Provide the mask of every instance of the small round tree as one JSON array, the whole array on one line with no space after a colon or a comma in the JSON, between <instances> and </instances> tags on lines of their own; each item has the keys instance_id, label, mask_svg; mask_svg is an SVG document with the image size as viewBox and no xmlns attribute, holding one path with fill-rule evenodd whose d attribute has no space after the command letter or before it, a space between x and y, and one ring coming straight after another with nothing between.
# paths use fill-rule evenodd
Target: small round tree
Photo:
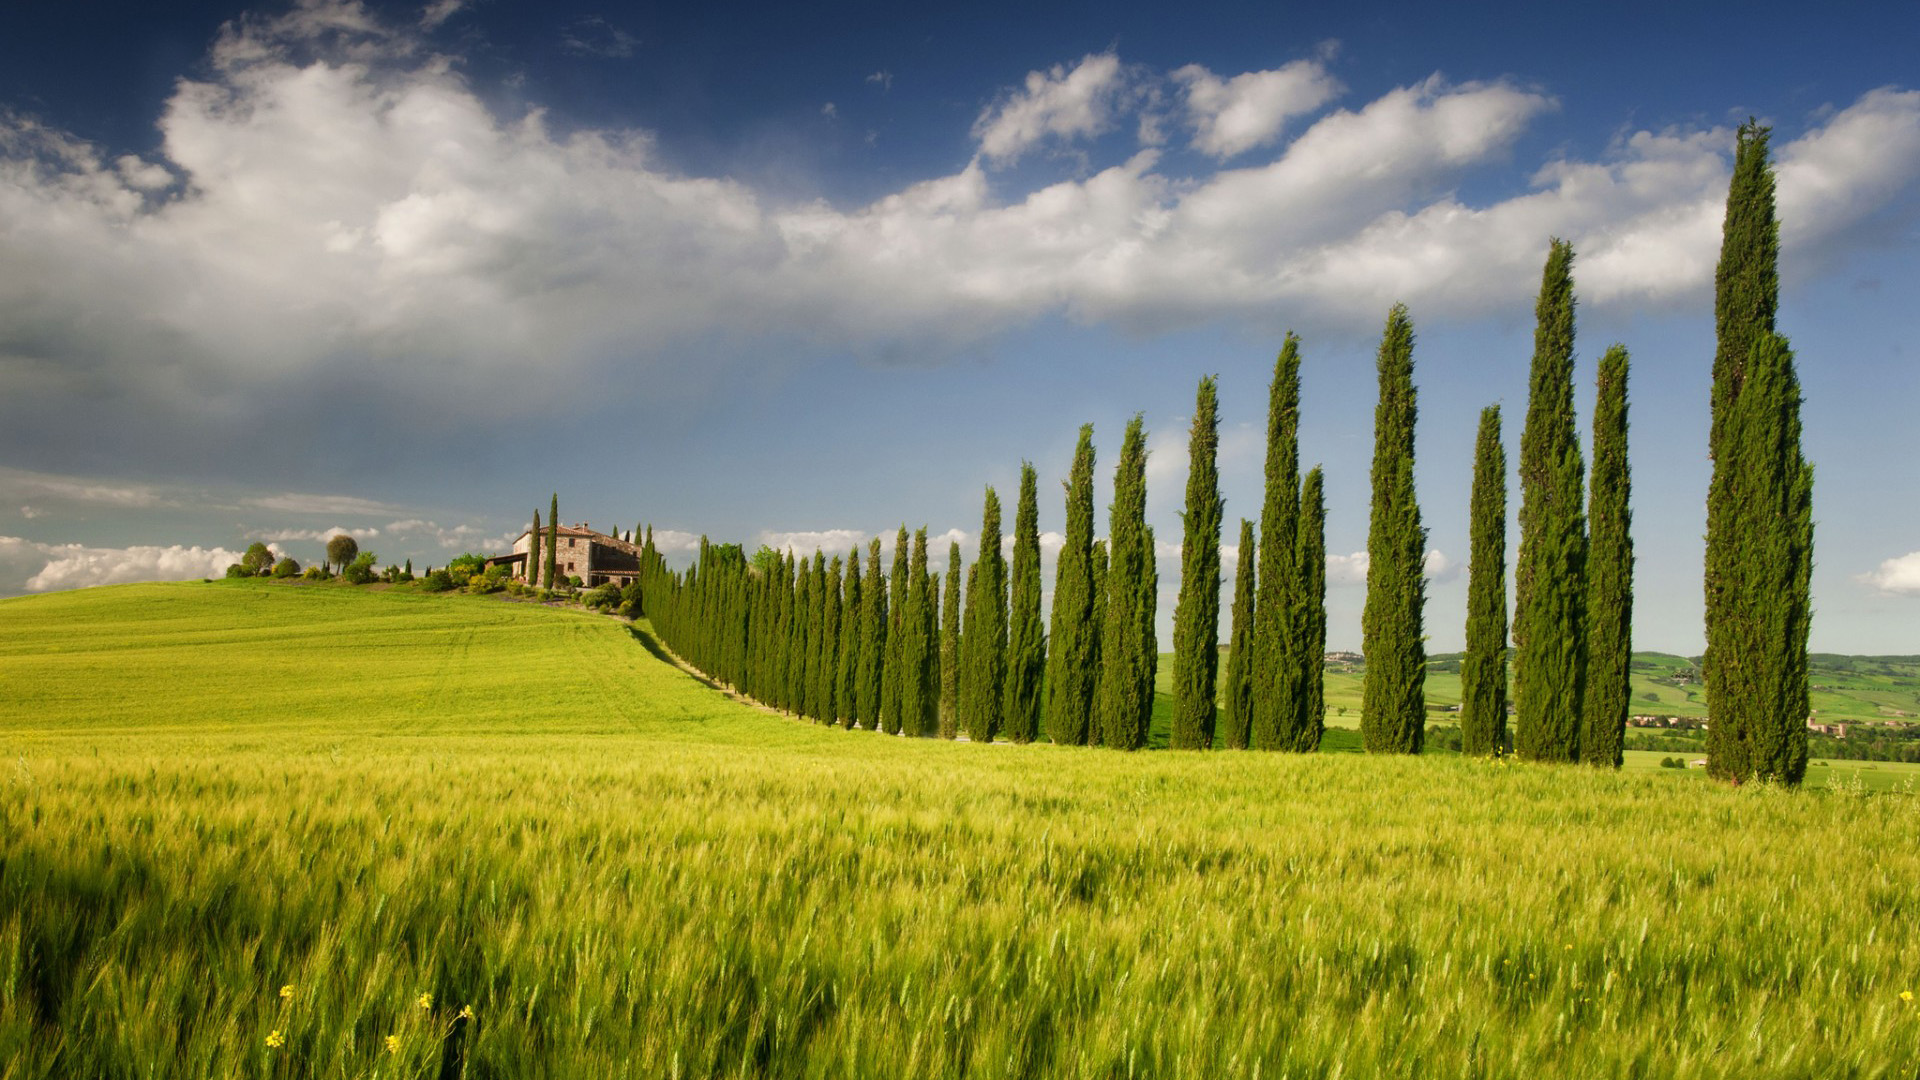
<instances>
[{"instance_id":1,"label":"small round tree","mask_svg":"<svg viewBox=\"0 0 1920 1080\"><path fill-rule=\"evenodd\" d=\"M269 572L275 560L273 554L263 542L254 542L246 550L240 562L247 572L256 576L263 576Z\"/></svg>"},{"instance_id":2,"label":"small round tree","mask_svg":"<svg viewBox=\"0 0 1920 1080\"><path fill-rule=\"evenodd\" d=\"M345 534L337 534L328 540L326 546L326 557L328 562L344 570L357 556L359 551L357 543L352 537Z\"/></svg>"}]
</instances>

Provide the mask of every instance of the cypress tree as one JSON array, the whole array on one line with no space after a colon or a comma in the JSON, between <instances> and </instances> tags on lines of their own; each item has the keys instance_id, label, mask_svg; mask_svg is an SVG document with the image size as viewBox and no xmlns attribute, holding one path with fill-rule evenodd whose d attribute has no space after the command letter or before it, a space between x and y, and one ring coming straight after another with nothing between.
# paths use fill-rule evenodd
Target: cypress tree
<instances>
[{"instance_id":1,"label":"cypress tree","mask_svg":"<svg viewBox=\"0 0 1920 1080\"><path fill-rule=\"evenodd\" d=\"M1090 580L1095 606L1095 616L1089 622L1089 657L1093 673L1091 690L1097 694L1101 666L1104 662L1105 619L1109 594L1108 583L1110 564L1107 541L1101 540L1094 543L1090 549ZM1088 722L1079 745L1101 745L1102 737L1093 709L1093 699L1090 697Z\"/></svg>"},{"instance_id":2,"label":"cypress tree","mask_svg":"<svg viewBox=\"0 0 1920 1080\"><path fill-rule=\"evenodd\" d=\"M1586 652L1586 539L1582 491L1584 470L1575 426L1573 402L1574 301L1571 269L1574 255L1570 245L1555 238L1551 244L1539 295L1527 417L1521 440L1521 537L1516 570L1516 601L1512 632L1515 647L1516 749L1523 758L1561 762L1578 760Z\"/></svg>"},{"instance_id":3,"label":"cypress tree","mask_svg":"<svg viewBox=\"0 0 1920 1080\"><path fill-rule=\"evenodd\" d=\"M888 628L882 689L882 729L888 734L900 734L903 729L901 709L901 690L903 671L901 652L904 642L903 619L907 593L910 555L908 531L902 524L897 533L889 585Z\"/></svg>"},{"instance_id":4,"label":"cypress tree","mask_svg":"<svg viewBox=\"0 0 1920 1080\"><path fill-rule=\"evenodd\" d=\"M1232 611L1221 739L1228 749L1246 749L1252 708L1251 641L1257 558L1253 522L1243 518L1241 523Z\"/></svg>"},{"instance_id":5,"label":"cypress tree","mask_svg":"<svg viewBox=\"0 0 1920 1080\"><path fill-rule=\"evenodd\" d=\"M1506 547L1506 460L1502 444L1500 407L1496 404L1482 409L1477 439L1470 502L1471 528L1466 646L1461 663L1462 697L1461 724L1463 753L1483 756L1503 753L1506 743L1507 668Z\"/></svg>"},{"instance_id":6,"label":"cypress tree","mask_svg":"<svg viewBox=\"0 0 1920 1080\"><path fill-rule=\"evenodd\" d=\"M1630 473L1627 452L1627 386L1629 362L1627 351L1617 343L1607 351L1600 363L1593 426L1593 452L1589 519L1590 535L1587 574L1588 654L1584 703L1584 729L1581 740L1582 759L1589 764L1617 769L1623 763L1624 735L1630 704L1632 586L1633 555L1631 538Z\"/></svg>"},{"instance_id":7,"label":"cypress tree","mask_svg":"<svg viewBox=\"0 0 1920 1080\"><path fill-rule=\"evenodd\" d=\"M536 507L533 517L533 522L529 534L529 551L524 576L530 585L537 585L539 578L539 571L541 556L541 519Z\"/></svg>"},{"instance_id":8,"label":"cypress tree","mask_svg":"<svg viewBox=\"0 0 1920 1080\"><path fill-rule=\"evenodd\" d=\"M1419 753L1423 745L1425 724L1423 614L1424 591L1423 558L1425 539L1413 482L1417 403L1412 377L1413 330L1406 308L1397 303L1389 314L1378 355L1379 398L1376 409L1366 598L1362 617L1365 665L1361 727L1363 743L1368 752Z\"/></svg>"},{"instance_id":9,"label":"cypress tree","mask_svg":"<svg viewBox=\"0 0 1920 1080\"><path fill-rule=\"evenodd\" d=\"M1300 475L1298 469L1299 337L1289 332L1277 359L1270 389L1260 546L1252 639L1252 710L1249 737L1252 748L1267 750L1290 748L1298 706L1297 663L1290 616L1298 583L1295 559Z\"/></svg>"},{"instance_id":10,"label":"cypress tree","mask_svg":"<svg viewBox=\"0 0 1920 1080\"><path fill-rule=\"evenodd\" d=\"M940 665L939 736L945 739L955 739L958 733L959 648L961 624L960 569L962 559L958 541L951 541L945 574L941 612L942 622L939 653Z\"/></svg>"},{"instance_id":11,"label":"cypress tree","mask_svg":"<svg viewBox=\"0 0 1920 1080\"><path fill-rule=\"evenodd\" d=\"M1217 709L1218 631L1221 576L1220 545L1223 511L1217 468L1218 427L1215 379L1211 376L1200 379L1189 439L1190 468L1187 486L1181 561L1181 585L1176 607L1174 637L1174 708L1170 744L1173 749L1208 749L1213 743Z\"/></svg>"},{"instance_id":12,"label":"cypress tree","mask_svg":"<svg viewBox=\"0 0 1920 1080\"><path fill-rule=\"evenodd\" d=\"M545 574L545 586L551 590L556 584L557 551L558 529L557 492L552 495L549 518L549 533L546 551Z\"/></svg>"},{"instance_id":13,"label":"cypress tree","mask_svg":"<svg viewBox=\"0 0 1920 1080\"><path fill-rule=\"evenodd\" d=\"M1293 750L1317 753L1324 735L1324 661L1327 621L1325 603L1326 571L1324 484L1322 471L1317 465L1304 479L1298 527L1296 564L1299 573L1295 627L1296 655L1301 666L1298 675L1301 706Z\"/></svg>"},{"instance_id":14,"label":"cypress tree","mask_svg":"<svg viewBox=\"0 0 1920 1080\"><path fill-rule=\"evenodd\" d=\"M924 527L915 532L911 553L905 602L900 615L901 636L900 661L900 728L906 735L917 736L932 733L922 728L925 718L934 710L936 687L927 680L934 673L931 656L934 643L928 634L930 589L926 569L926 531Z\"/></svg>"},{"instance_id":15,"label":"cypress tree","mask_svg":"<svg viewBox=\"0 0 1920 1080\"><path fill-rule=\"evenodd\" d=\"M856 724L869 730L878 730L883 692L886 646L888 632L887 581L882 572L882 541L874 536L869 544L865 578L863 583L862 644L856 696Z\"/></svg>"},{"instance_id":16,"label":"cypress tree","mask_svg":"<svg viewBox=\"0 0 1920 1080\"><path fill-rule=\"evenodd\" d=\"M1094 446L1092 424L1081 426L1069 479L1066 483L1066 528L1056 567L1056 581L1051 610L1051 643L1047 651L1045 677L1048 739L1059 745L1085 745L1087 741L1096 664L1094 646L1099 620L1105 613L1092 579Z\"/></svg>"},{"instance_id":17,"label":"cypress tree","mask_svg":"<svg viewBox=\"0 0 1920 1080\"><path fill-rule=\"evenodd\" d=\"M962 664L965 669L960 688L960 720L971 741L982 743L992 742L1002 728L1007 656L1006 570L1001 550L1001 506L996 492L990 485L985 492L979 552L966 603Z\"/></svg>"},{"instance_id":18,"label":"cypress tree","mask_svg":"<svg viewBox=\"0 0 1920 1080\"><path fill-rule=\"evenodd\" d=\"M820 722L832 726L838 721L840 707L836 691L837 687L840 658L839 649L842 636L841 620L842 602L841 592L843 570L841 558L836 554L828 565L823 585L825 616L821 653L820 690Z\"/></svg>"},{"instance_id":19,"label":"cypress tree","mask_svg":"<svg viewBox=\"0 0 1920 1080\"><path fill-rule=\"evenodd\" d=\"M1778 302L1778 228L1768 147L1771 129L1750 121L1740 128L1723 227L1723 244L1716 276L1716 330L1710 447L1714 470L1709 491L1705 575L1707 648L1703 663L1710 716L1708 754L1710 774L1737 782L1752 778L1798 784L1805 773L1809 708L1806 650L1811 618L1810 581L1813 533L1811 514L1812 471L1801 450L1800 390L1791 349L1774 331Z\"/></svg>"},{"instance_id":20,"label":"cypress tree","mask_svg":"<svg viewBox=\"0 0 1920 1080\"><path fill-rule=\"evenodd\" d=\"M1143 714L1150 717L1152 700L1151 665L1158 657L1142 651L1146 638L1140 630L1143 615L1151 635L1153 558L1152 542L1144 522L1146 449L1143 419L1138 414L1128 424L1116 473L1109 528L1110 566L1107 573L1107 602L1101 640L1101 658L1094 705L1094 723L1101 745L1130 750L1144 746Z\"/></svg>"},{"instance_id":21,"label":"cypress tree","mask_svg":"<svg viewBox=\"0 0 1920 1080\"><path fill-rule=\"evenodd\" d=\"M1003 714L1005 734L1015 744L1031 743L1038 733L1047 641L1040 614L1041 577L1037 501L1037 475L1031 463L1023 461L1010 575L1009 634Z\"/></svg>"},{"instance_id":22,"label":"cypress tree","mask_svg":"<svg viewBox=\"0 0 1920 1080\"><path fill-rule=\"evenodd\" d=\"M1157 634L1153 622L1157 609L1158 586L1157 545L1153 528L1147 525L1144 529L1144 567L1136 601L1136 633L1138 637L1138 655L1144 659L1136 676L1136 690L1138 709L1135 719L1134 746L1143 748L1148 744L1152 723L1158 660Z\"/></svg>"},{"instance_id":23,"label":"cypress tree","mask_svg":"<svg viewBox=\"0 0 1920 1080\"><path fill-rule=\"evenodd\" d=\"M928 571L923 526L916 544L921 552L918 580L926 598L922 614L920 635L924 643L924 664L922 704L920 716L919 732L924 738L938 736L939 716L939 699L942 676L940 649L940 577Z\"/></svg>"},{"instance_id":24,"label":"cypress tree","mask_svg":"<svg viewBox=\"0 0 1920 1080\"><path fill-rule=\"evenodd\" d=\"M864 608L861 593L860 560L859 548L856 543L846 558L842 591L842 600L834 695L836 718L843 727L852 728L855 722L857 676L862 646L860 635Z\"/></svg>"},{"instance_id":25,"label":"cypress tree","mask_svg":"<svg viewBox=\"0 0 1920 1080\"><path fill-rule=\"evenodd\" d=\"M800 556L797 580L793 666L790 670L794 712L801 717L813 717L813 678L817 670L818 607L816 603L817 574L810 559Z\"/></svg>"}]
</instances>

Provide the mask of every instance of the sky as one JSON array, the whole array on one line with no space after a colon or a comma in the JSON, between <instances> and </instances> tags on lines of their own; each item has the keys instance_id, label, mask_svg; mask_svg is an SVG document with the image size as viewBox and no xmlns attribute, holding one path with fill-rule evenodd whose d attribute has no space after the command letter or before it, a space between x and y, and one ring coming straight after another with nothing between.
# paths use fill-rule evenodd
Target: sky
<instances>
[{"instance_id":1,"label":"sky","mask_svg":"<svg viewBox=\"0 0 1920 1080\"><path fill-rule=\"evenodd\" d=\"M1140 413L1149 432L1149 520L1160 542L1160 636L1169 648L1195 384L1218 376L1229 591L1240 516L1258 518L1268 382L1285 333L1303 338L1301 461L1326 470L1329 648L1360 648L1376 345L1389 307L1404 301L1416 325L1417 487L1428 537L1429 650L1458 650L1464 637L1468 492L1479 409L1501 404L1509 463L1517 463L1539 274L1553 236L1576 247L1578 409L1584 439L1598 357L1615 341L1630 349L1637 648L1697 654L1703 642L1701 590L1713 271L1736 127L1751 116L1771 125L1782 234L1780 330L1792 340L1803 384L1806 451L1816 468L1815 651L1920 654L1920 378L1911 352L1920 338L1920 7L1909 3L1516 5L1226 3L896 6L532 4L505 0L75 3L10 10L0 46L0 597L126 581L216 576L256 539L306 563L340 530L385 562L436 565L463 551L500 552L557 490L563 519L605 529L650 525L671 560L686 561L700 538L840 553L907 523L975 557L986 485L1011 508L1023 459L1039 469L1048 582L1078 426L1096 429L1101 526L1125 422Z\"/></svg>"}]
</instances>

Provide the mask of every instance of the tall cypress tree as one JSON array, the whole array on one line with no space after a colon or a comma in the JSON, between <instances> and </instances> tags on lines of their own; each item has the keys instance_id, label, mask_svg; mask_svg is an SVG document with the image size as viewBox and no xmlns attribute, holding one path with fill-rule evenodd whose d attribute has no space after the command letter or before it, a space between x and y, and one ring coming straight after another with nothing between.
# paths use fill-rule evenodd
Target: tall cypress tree
<instances>
[{"instance_id":1,"label":"tall cypress tree","mask_svg":"<svg viewBox=\"0 0 1920 1080\"><path fill-rule=\"evenodd\" d=\"M1094 641L1104 610L1092 579L1094 449L1091 424L1082 425L1069 478L1066 484L1066 529L1056 568L1056 581L1051 612L1051 644L1047 652L1045 681L1048 737L1055 744L1084 745L1087 740L1095 672Z\"/></svg>"},{"instance_id":2,"label":"tall cypress tree","mask_svg":"<svg viewBox=\"0 0 1920 1080\"><path fill-rule=\"evenodd\" d=\"M911 551L905 603L899 619L902 635L900 653L900 729L911 737L932 733L923 729L923 722L936 706L937 687L927 680L934 672L931 652L935 644L928 633L930 590L926 568L926 531L923 527L915 533Z\"/></svg>"},{"instance_id":3,"label":"tall cypress tree","mask_svg":"<svg viewBox=\"0 0 1920 1080\"><path fill-rule=\"evenodd\" d=\"M859 664L863 649L861 636L864 608L861 586L859 547L856 543L846 558L842 590L841 627L835 681L836 718L843 727L851 728L855 725Z\"/></svg>"},{"instance_id":4,"label":"tall cypress tree","mask_svg":"<svg viewBox=\"0 0 1920 1080\"><path fill-rule=\"evenodd\" d=\"M1002 727L1007 656L1006 569L1001 550L1001 506L995 490L989 485L985 493L979 551L967 599L962 644L964 673L960 688L960 721L970 740L981 743L992 742Z\"/></svg>"},{"instance_id":5,"label":"tall cypress tree","mask_svg":"<svg viewBox=\"0 0 1920 1080\"><path fill-rule=\"evenodd\" d=\"M1632 588L1633 556L1631 536L1630 473L1627 452L1627 388L1629 361L1626 349L1616 343L1600 362L1593 426L1593 453L1589 519L1590 535L1587 574L1588 653L1584 704L1584 729L1581 741L1582 760L1591 765L1618 768L1623 762L1624 738L1630 700Z\"/></svg>"},{"instance_id":6,"label":"tall cypress tree","mask_svg":"<svg viewBox=\"0 0 1920 1080\"><path fill-rule=\"evenodd\" d=\"M1573 383L1574 309L1571 244L1554 239L1545 265L1536 311L1537 320L1526 424L1522 433L1520 471L1522 502L1519 517L1521 536L1516 572L1516 602L1512 633L1515 646L1516 748L1521 756L1539 761L1578 761L1586 651L1586 546L1581 452L1575 428Z\"/></svg>"},{"instance_id":7,"label":"tall cypress tree","mask_svg":"<svg viewBox=\"0 0 1920 1080\"><path fill-rule=\"evenodd\" d=\"M1218 630L1221 576L1220 549L1223 508L1217 469L1218 428L1216 380L1211 376L1200 379L1189 439L1190 461L1181 557L1182 577L1175 615L1174 642L1174 711L1169 745L1175 749L1206 749L1212 747L1217 713Z\"/></svg>"},{"instance_id":8,"label":"tall cypress tree","mask_svg":"<svg viewBox=\"0 0 1920 1080\"><path fill-rule=\"evenodd\" d=\"M1327 622L1325 601L1326 569L1324 486L1322 470L1316 465L1304 478L1296 540L1298 556L1295 561L1299 573L1295 625L1295 652L1300 666L1298 675L1300 702L1299 719L1292 748L1299 752L1318 752L1324 733L1324 661Z\"/></svg>"},{"instance_id":9,"label":"tall cypress tree","mask_svg":"<svg viewBox=\"0 0 1920 1080\"><path fill-rule=\"evenodd\" d=\"M1800 390L1791 349L1774 331L1778 300L1778 231L1768 147L1771 129L1750 121L1740 128L1723 227L1723 244L1716 276L1716 330L1710 446L1714 472L1709 490L1705 576L1707 648L1703 664L1710 715L1708 758L1711 775L1737 781L1757 778L1797 784L1805 774L1809 704L1806 646L1811 621L1810 586L1813 534L1811 515L1812 470L1801 450Z\"/></svg>"},{"instance_id":10,"label":"tall cypress tree","mask_svg":"<svg viewBox=\"0 0 1920 1080\"><path fill-rule=\"evenodd\" d=\"M1247 749L1252 700L1251 659L1251 640L1257 557L1253 522L1243 518L1241 523L1232 611L1221 739L1228 749Z\"/></svg>"},{"instance_id":11,"label":"tall cypress tree","mask_svg":"<svg viewBox=\"0 0 1920 1080\"><path fill-rule=\"evenodd\" d=\"M842 636L841 621L842 599L841 594L843 569L840 557L836 555L827 566L822 584L824 615L824 631L820 650L821 664L819 679L819 721L830 726L838 722L839 704L836 693L839 667L839 648Z\"/></svg>"},{"instance_id":12,"label":"tall cypress tree","mask_svg":"<svg viewBox=\"0 0 1920 1080\"><path fill-rule=\"evenodd\" d=\"M862 646L856 696L856 724L869 730L878 730L880 723L888 626L888 584L882 569L882 541L874 536L869 544L865 578L863 583Z\"/></svg>"},{"instance_id":13,"label":"tall cypress tree","mask_svg":"<svg viewBox=\"0 0 1920 1080\"><path fill-rule=\"evenodd\" d=\"M1412 377L1413 326L1404 305L1395 304L1389 315L1377 359L1379 394L1376 410L1366 598L1362 617L1365 665L1361 727L1363 743L1368 752L1419 753L1423 745L1425 724L1423 614L1424 593L1423 556L1425 541L1413 480L1417 403Z\"/></svg>"},{"instance_id":14,"label":"tall cypress tree","mask_svg":"<svg viewBox=\"0 0 1920 1080\"><path fill-rule=\"evenodd\" d=\"M1090 580L1095 601L1095 617L1089 621L1089 655L1094 675L1091 688L1097 696L1099 676L1104 660L1105 617L1108 605L1110 561L1107 540L1095 541L1090 550ZM1090 697L1088 723L1084 732L1081 745L1101 745L1102 739L1092 699Z\"/></svg>"},{"instance_id":15,"label":"tall cypress tree","mask_svg":"<svg viewBox=\"0 0 1920 1080\"><path fill-rule=\"evenodd\" d=\"M930 738L938 735L939 717L939 698L943 674L939 647L941 626L940 594L941 578L927 569L926 546L923 527L916 546L922 552L918 580L926 598L921 621L921 632L925 653L923 682L924 686L919 729L921 736Z\"/></svg>"},{"instance_id":16,"label":"tall cypress tree","mask_svg":"<svg viewBox=\"0 0 1920 1080\"><path fill-rule=\"evenodd\" d=\"M529 534L530 548L524 570L524 577L530 585L538 585L541 556L541 519L536 507L533 517L533 522Z\"/></svg>"},{"instance_id":17,"label":"tall cypress tree","mask_svg":"<svg viewBox=\"0 0 1920 1080\"><path fill-rule=\"evenodd\" d=\"M557 491L552 498L549 517L549 534L546 549L545 576L545 586L551 590L556 584L558 526Z\"/></svg>"},{"instance_id":18,"label":"tall cypress tree","mask_svg":"<svg viewBox=\"0 0 1920 1080\"><path fill-rule=\"evenodd\" d=\"M1470 503L1471 524L1466 649L1461 662L1462 702L1460 723L1464 753L1485 756L1503 752L1506 744L1507 669L1506 544L1506 461L1501 438L1500 406L1496 404L1482 409L1477 439Z\"/></svg>"},{"instance_id":19,"label":"tall cypress tree","mask_svg":"<svg viewBox=\"0 0 1920 1080\"><path fill-rule=\"evenodd\" d=\"M1005 734L1015 744L1031 743L1038 732L1046 651L1045 632L1040 615L1041 578L1037 499L1037 475L1030 461L1022 463L1013 555L1010 569L1009 634L1003 713Z\"/></svg>"},{"instance_id":20,"label":"tall cypress tree","mask_svg":"<svg viewBox=\"0 0 1920 1080\"><path fill-rule=\"evenodd\" d=\"M897 532L890 578L888 618L889 628L886 642L885 669L882 687L882 728L888 734L899 734L903 729L901 698L903 667L901 653L904 642L903 620L909 581L909 535L903 523Z\"/></svg>"},{"instance_id":21,"label":"tall cypress tree","mask_svg":"<svg viewBox=\"0 0 1920 1080\"><path fill-rule=\"evenodd\" d=\"M1128 424L1116 472L1109 527L1110 565L1107 575L1107 603L1101 638L1101 658L1094 704L1094 723L1101 745L1132 750L1145 745L1139 717L1150 714L1152 699L1150 660L1158 659L1144 654L1140 628L1143 610L1150 629L1153 597L1146 593L1152 569L1153 550L1144 519L1146 450L1143 418L1137 415Z\"/></svg>"},{"instance_id":22,"label":"tall cypress tree","mask_svg":"<svg viewBox=\"0 0 1920 1080\"><path fill-rule=\"evenodd\" d=\"M958 733L960 663L961 603L960 586L962 557L957 541L950 542L941 609L942 625L940 639L940 665L939 736L945 739L955 739Z\"/></svg>"},{"instance_id":23,"label":"tall cypress tree","mask_svg":"<svg viewBox=\"0 0 1920 1080\"><path fill-rule=\"evenodd\" d=\"M1249 737L1252 748L1270 750L1289 748L1298 699L1295 677L1298 669L1289 616L1297 586L1297 569L1294 565L1298 519L1299 472L1298 468L1299 338L1289 332L1277 359L1270 389L1263 506L1260 527L1260 547L1252 640L1253 707Z\"/></svg>"}]
</instances>

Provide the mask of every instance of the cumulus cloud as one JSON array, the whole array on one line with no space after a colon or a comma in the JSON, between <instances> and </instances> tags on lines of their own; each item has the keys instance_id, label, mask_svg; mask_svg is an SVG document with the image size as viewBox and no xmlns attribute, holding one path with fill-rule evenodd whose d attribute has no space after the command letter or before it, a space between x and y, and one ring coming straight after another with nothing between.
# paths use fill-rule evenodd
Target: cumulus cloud
<instances>
[{"instance_id":1,"label":"cumulus cloud","mask_svg":"<svg viewBox=\"0 0 1920 1080\"><path fill-rule=\"evenodd\" d=\"M565 51L580 55L614 59L630 58L639 44L638 38L613 24L603 17L595 15L577 19L564 28L561 34L561 46Z\"/></svg>"},{"instance_id":2,"label":"cumulus cloud","mask_svg":"<svg viewBox=\"0 0 1920 1080\"><path fill-rule=\"evenodd\" d=\"M1365 550L1348 554L1328 554L1327 559L1327 581L1330 586L1365 586L1371 558ZM1428 581L1443 582L1456 579L1462 570L1458 562L1437 549L1431 549L1423 557L1423 575Z\"/></svg>"},{"instance_id":3,"label":"cumulus cloud","mask_svg":"<svg viewBox=\"0 0 1920 1080\"><path fill-rule=\"evenodd\" d=\"M0 535L0 592L42 592L128 582L186 580L222 576L227 566L239 561L243 553L222 548L141 546L121 548L95 548L74 544L45 544Z\"/></svg>"},{"instance_id":4,"label":"cumulus cloud","mask_svg":"<svg viewBox=\"0 0 1920 1080\"><path fill-rule=\"evenodd\" d=\"M984 111L975 122L973 133L985 158L996 163L1010 163L1049 137L1065 141L1100 134L1112 125L1116 99L1124 84L1124 71L1116 53L1087 55L1071 68L1060 64L1045 72L1029 72L1023 88L1008 94Z\"/></svg>"},{"instance_id":5,"label":"cumulus cloud","mask_svg":"<svg viewBox=\"0 0 1920 1080\"><path fill-rule=\"evenodd\" d=\"M800 556L809 557L817 550L830 559L835 555L845 553L857 545L863 548L873 534L851 529L832 529L828 530L779 532L763 531L760 535L760 542L768 547Z\"/></svg>"},{"instance_id":6,"label":"cumulus cloud","mask_svg":"<svg viewBox=\"0 0 1920 1080\"><path fill-rule=\"evenodd\" d=\"M316 443L337 431L337 414L298 405L330 394L369 429L421 435L572 405L584 393L645 384L650 408L765 354L763 338L840 346L870 357L948 357L1002 331L1054 314L1148 333L1224 319L1264 332L1307 320L1365 332L1396 299L1428 318L1511 310L1533 292L1546 236L1566 236L1581 250L1581 299L1590 305L1699 298L1710 287L1733 134L1724 128L1628 132L1596 160L1557 159L1535 169L1519 194L1470 202L1459 195L1462 179L1505 161L1519 137L1556 102L1530 87L1427 79L1291 128L1321 87L1310 61L1256 77L1188 73L1187 100L1212 94L1203 149L1276 142L1264 159L1198 176L1172 174L1151 146L1088 175L1009 194L988 168L1039 146L1108 133L1139 100L1118 55L1103 53L1033 75L979 117L980 158L860 206L786 202L732 178L687 176L664 164L645 131L552 131L539 110L500 115L411 27L385 26L359 4L308 0L280 18L237 21L213 47L203 78L180 81L160 118L161 148L130 161L19 116L0 116L0 377L0 440L47 440L83 414L103 438L132 441L179 429L252 447L306 421ZM1836 244L1920 187L1920 91L1882 90L1822 116L1806 133L1777 144L1784 243L1805 252ZM375 511L337 504L312 511L358 516ZM706 363L677 362L695 344Z\"/></svg>"},{"instance_id":7,"label":"cumulus cloud","mask_svg":"<svg viewBox=\"0 0 1920 1080\"><path fill-rule=\"evenodd\" d=\"M1860 575L1855 579L1887 593L1920 596L1920 550L1885 560L1873 571Z\"/></svg>"},{"instance_id":8,"label":"cumulus cloud","mask_svg":"<svg viewBox=\"0 0 1920 1080\"><path fill-rule=\"evenodd\" d=\"M1273 70L1250 72L1224 80L1199 64L1191 64L1171 72L1171 77L1184 91L1188 122L1194 128L1193 148L1221 160L1277 141L1287 120L1315 111L1338 95L1342 87L1319 60L1301 60Z\"/></svg>"},{"instance_id":9,"label":"cumulus cloud","mask_svg":"<svg viewBox=\"0 0 1920 1080\"><path fill-rule=\"evenodd\" d=\"M445 549L471 549L483 552L496 552L509 548L525 529L505 534L497 534L479 526L466 524L444 527L433 521L418 519L405 519L392 522L385 527L385 532L396 539L425 538Z\"/></svg>"}]
</instances>

